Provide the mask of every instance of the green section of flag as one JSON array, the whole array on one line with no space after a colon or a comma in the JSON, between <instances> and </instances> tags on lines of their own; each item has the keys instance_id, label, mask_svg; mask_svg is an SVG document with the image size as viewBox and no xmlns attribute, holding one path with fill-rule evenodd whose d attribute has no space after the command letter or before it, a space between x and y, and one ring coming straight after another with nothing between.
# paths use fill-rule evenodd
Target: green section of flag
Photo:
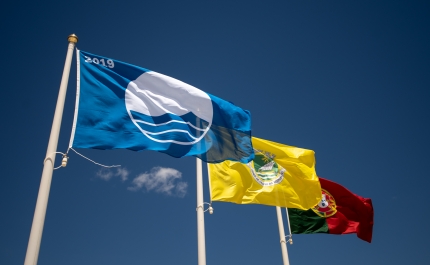
<instances>
[{"instance_id":1,"label":"green section of flag","mask_svg":"<svg viewBox=\"0 0 430 265\"><path fill-rule=\"evenodd\" d=\"M292 234L302 234L325 233L329 233L328 225L325 218L319 216L311 209L306 211L297 209L289 208L288 210L291 229Z\"/></svg>"}]
</instances>

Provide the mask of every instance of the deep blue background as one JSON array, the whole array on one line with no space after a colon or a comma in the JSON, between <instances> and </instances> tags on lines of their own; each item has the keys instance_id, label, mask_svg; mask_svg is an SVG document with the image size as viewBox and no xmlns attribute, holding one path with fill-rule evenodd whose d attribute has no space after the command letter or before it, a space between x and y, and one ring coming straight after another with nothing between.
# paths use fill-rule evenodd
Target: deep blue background
<instances>
[{"instance_id":1,"label":"deep blue background","mask_svg":"<svg viewBox=\"0 0 430 265\"><path fill-rule=\"evenodd\" d=\"M73 32L79 36L79 49L144 67L176 78L251 111L253 136L315 150L318 175L343 185L359 195L372 198L375 210L374 240L370 245L353 235L293 235L294 244L288 247L291 265L329 263L333 265L392 264L429 264L428 239L430 233L427 227L429 178L429 106L430 34L429 25L430 5L428 1L307 1L141 1L11 1L0 4L0 47L1 112L0 264L23 264L48 140L67 48L67 36ZM38 264L197 264L196 194L195 189L195 158L175 159L161 153L149 152L79 150L92 159L105 164L120 164L130 171L129 179L123 182L118 177L106 182L97 176L99 167L72 153L67 167L54 172ZM282 264L275 207L214 203L215 214L206 216L207 264ZM157 166L174 168L182 172L182 181L188 182L188 193L182 198L157 193L127 190L133 178ZM68 90L58 151L66 151L72 125L76 86L76 72L74 59ZM205 201L209 200L207 183L205 179Z\"/></svg>"}]
</instances>

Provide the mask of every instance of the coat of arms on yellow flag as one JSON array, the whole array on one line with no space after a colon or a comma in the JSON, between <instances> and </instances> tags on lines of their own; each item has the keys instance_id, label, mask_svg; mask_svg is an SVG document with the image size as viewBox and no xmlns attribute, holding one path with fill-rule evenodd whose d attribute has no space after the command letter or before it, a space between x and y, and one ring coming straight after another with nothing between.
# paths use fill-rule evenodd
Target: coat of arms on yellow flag
<instances>
[{"instance_id":1,"label":"coat of arms on yellow flag","mask_svg":"<svg viewBox=\"0 0 430 265\"><path fill-rule=\"evenodd\" d=\"M220 201L231 202L239 204L262 204L282 207L302 209L306 210L315 206L321 199L321 188L320 183L315 171L315 160L314 151L295 147L253 137L252 142L254 148L255 156L254 160L246 164L230 161L226 161L216 164L208 164L209 169L211 196L212 201Z\"/></svg>"}]
</instances>

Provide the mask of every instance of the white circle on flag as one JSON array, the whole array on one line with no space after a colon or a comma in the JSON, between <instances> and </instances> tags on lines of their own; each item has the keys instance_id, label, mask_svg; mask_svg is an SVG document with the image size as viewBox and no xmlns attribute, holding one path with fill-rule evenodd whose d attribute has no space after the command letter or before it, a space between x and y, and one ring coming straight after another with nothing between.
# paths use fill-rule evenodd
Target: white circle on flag
<instances>
[{"instance_id":1,"label":"white circle on flag","mask_svg":"<svg viewBox=\"0 0 430 265\"><path fill-rule=\"evenodd\" d=\"M164 143L174 143L184 145L191 145L196 143L202 139L208 131L212 123L213 115L213 111L212 102L208 94L188 84L173 78L156 72L150 71L141 75L135 80L129 83L125 92L125 103L128 114L133 122L145 136L154 141ZM158 117L163 116L161 122ZM138 114L133 116L133 112Z\"/></svg>"}]
</instances>

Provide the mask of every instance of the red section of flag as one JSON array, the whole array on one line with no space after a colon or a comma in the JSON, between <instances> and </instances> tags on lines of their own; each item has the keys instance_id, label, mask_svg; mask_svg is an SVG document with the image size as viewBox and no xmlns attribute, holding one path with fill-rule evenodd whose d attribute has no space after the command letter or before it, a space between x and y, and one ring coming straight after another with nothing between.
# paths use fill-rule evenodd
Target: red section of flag
<instances>
[{"instance_id":1,"label":"red section of flag","mask_svg":"<svg viewBox=\"0 0 430 265\"><path fill-rule=\"evenodd\" d=\"M354 194L344 187L334 182L321 178L320 177L321 188L326 190L333 196L336 203L337 213L326 219L330 234L343 234L356 233L359 238L370 243L372 239L373 221L374 213L371 199L361 197L355 194Z\"/></svg>"}]
</instances>

